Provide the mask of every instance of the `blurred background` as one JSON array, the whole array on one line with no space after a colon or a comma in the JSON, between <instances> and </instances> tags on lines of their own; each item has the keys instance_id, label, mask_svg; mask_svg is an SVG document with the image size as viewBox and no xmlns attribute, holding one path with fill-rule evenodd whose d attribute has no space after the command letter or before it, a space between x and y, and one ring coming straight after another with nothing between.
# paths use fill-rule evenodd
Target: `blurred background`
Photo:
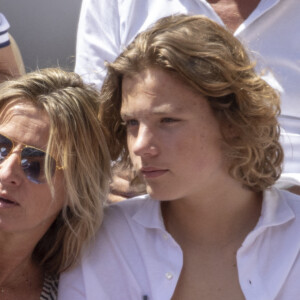
<instances>
[{"instance_id":1,"label":"blurred background","mask_svg":"<svg viewBox=\"0 0 300 300\"><path fill-rule=\"evenodd\" d=\"M75 53L76 33L81 3L81 0L0 0L0 10L6 17L11 26L9 30L10 34L14 37L19 47L22 54L26 72L40 68L61 66L69 70L73 70L75 58Z\"/></svg>"}]
</instances>

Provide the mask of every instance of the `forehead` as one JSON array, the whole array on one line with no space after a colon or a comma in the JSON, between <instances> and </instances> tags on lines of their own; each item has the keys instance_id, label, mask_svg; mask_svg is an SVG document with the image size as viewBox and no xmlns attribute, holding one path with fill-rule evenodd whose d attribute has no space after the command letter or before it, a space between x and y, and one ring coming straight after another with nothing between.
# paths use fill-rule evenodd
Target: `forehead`
<instances>
[{"instance_id":1,"label":"forehead","mask_svg":"<svg viewBox=\"0 0 300 300\"><path fill-rule=\"evenodd\" d=\"M30 101L22 99L16 99L6 103L1 109L0 114L0 132L20 142L41 148L43 148L47 144L49 133L49 129L50 123L49 118L47 114L44 110L40 109L35 106Z\"/></svg>"},{"instance_id":2,"label":"forehead","mask_svg":"<svg viewBox=\"0 0 300 300\"><path fill-rule=\"evenodd\" d=\"M122 85L122 101L121 114L125 114L129 113L133 110L146 111L150 109L154 112L158 113L163 112L168 112L168 110L177 111L183 111L192 110L202 105L204 109L208 104L206 98L198 93L177 77L163 70L156 68L151 68L142 71L134 76L124 78Z\"/></svg>"}]
</instances>

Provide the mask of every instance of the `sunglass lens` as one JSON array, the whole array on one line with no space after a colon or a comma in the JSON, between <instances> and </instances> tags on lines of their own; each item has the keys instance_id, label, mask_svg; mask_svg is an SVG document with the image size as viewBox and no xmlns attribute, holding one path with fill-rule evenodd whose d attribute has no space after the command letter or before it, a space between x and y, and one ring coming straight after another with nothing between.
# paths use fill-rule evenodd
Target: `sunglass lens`
<instances>
[{"instance_id":1,"label":"sunglass lens","mask_svg":"<svg viewBox=\"0 0 300 300\"><path fill-rule=\"evenodd\" d=\"M40 162L36 161L29 161L29 160L24 158L24 159L21 160L21 165L26 175L29 180L35 183L40 183L42 182L40 177L41 171L41 166Z\"/></svg>"},{"instance_id":2,"label":"sunglass lens","mask_svg":"<svg viewBox=\"0 0 300 300\"><path fill-rule=\"evenodd\" d=\"M22 150L21 161L21 165L28 179L35 183L43 183L46 181L45 172L45 163L46 153L42 151L33 148L27 147ZM49 156L50 168L50 175L53 176L56 168L55 160L50 157Z\"/></svg>"},{"instance_id":3,"label":"sunglass lens","mask_svg":"<svg viewBox=\"0 0 300 300\"><path fill-rule=\"evenodd\" d=\"M0 162L2 162L10 152L13 146L13 142L4 136L0 134Z\"/></svg>"}]
</instances>

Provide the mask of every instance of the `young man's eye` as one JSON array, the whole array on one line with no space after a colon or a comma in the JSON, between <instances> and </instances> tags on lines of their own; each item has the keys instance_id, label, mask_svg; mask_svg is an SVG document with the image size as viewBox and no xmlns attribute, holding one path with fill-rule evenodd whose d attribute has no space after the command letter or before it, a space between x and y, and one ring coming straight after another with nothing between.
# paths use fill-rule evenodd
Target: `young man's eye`
<instances>
[{"instance_id":1,"label":"young man's eye","mask_svg":"<svg viewBox=\"0 0 300 300\"><path fill-rule=\"evenodd\" d=\"M126 120L124 123L126 127L138 126L136 125L138 125L138 121L134 119L129 119L131 120Z\"/></svg>"},{"instance_id":2,"label":"young man's eye","mask_svg":"<svg viewBox=\"0 0 300 300\"><path fill-rule=\"evenodd\" d=\"M179 122L179 120L178 119L170 118L163 118L162 120L161 118L161 123L170 123Z\"/></svg>"}]
</instances>

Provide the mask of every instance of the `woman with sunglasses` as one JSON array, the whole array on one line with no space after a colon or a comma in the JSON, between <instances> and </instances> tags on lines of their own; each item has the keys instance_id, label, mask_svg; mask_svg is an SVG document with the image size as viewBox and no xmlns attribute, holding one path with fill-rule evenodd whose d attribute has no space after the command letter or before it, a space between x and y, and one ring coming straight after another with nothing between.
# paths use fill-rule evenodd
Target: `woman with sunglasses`
<instances>
[{"instance_id":1,"label":"woman with sunglasses","mask_svg":"<svg viewBox=\"0 0 300 300\"><path fill-rule=\"evenodd\" d=\"M16 80L6 82L0 86L0 299L6 300L13 299L56 299L59 274L75 264L83 244L91 238L100 225L102 218L102 205L107 193L110 165L109 155L97 117L98 107L98 93L91 87L84 84L78 75L57 69L47 69L26 75Z\"/></svg>"}]
</instances>

